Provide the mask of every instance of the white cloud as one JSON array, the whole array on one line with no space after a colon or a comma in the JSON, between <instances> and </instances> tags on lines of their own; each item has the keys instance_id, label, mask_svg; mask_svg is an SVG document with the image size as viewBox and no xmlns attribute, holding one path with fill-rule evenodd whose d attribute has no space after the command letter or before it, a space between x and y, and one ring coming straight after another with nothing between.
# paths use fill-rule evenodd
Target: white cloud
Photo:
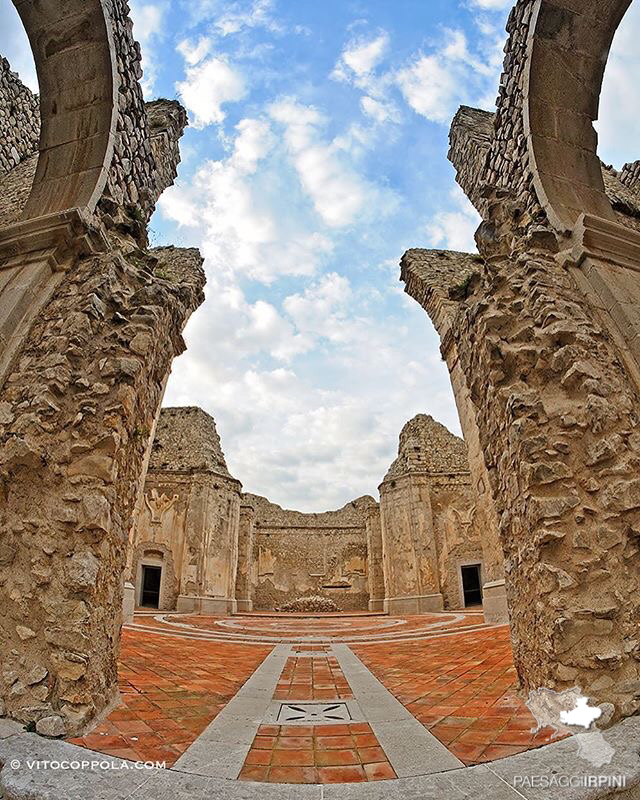
<instances>
[{"instance_id":1,"label":"white cloud","mask_svg":"<svg viewBox=\"0 0 640 800\"><path fill-rule=\"evenodd\" d=\"M369 41L361 39L351 41L344 49L339 60L331 76L338 80L366 79L379 64L384 57L389 45L389 35L383 32Z\"/></svg>"},{"instance_id":2,"label":"white cloud","mask_svg":"<svg viewBox=\"0 0 640 800\"><path fill-rule=\"evenodd\" d=\"M273 15L273 0L254 0L249 6L241 3L234 3L229 6L224 13L215 20L214 27L224 36L240 33L244 28L253 28L262 27L274 32L281 32L282 28Z\"/></svg>"},{"instance_id":3,"label":"white cloud","mask_svg":"<svg viewBox=\"0 0 640 800\"><path fill-rule=\"evenodd\" d=\"M281 275L312 275L332 248L331 240L296 213L287 208L289 191L282 191L283 180L281 147L267 119L246 118L236 126L228 157L219 161L208 161L200 166L188 184L180 182L167 190L161 198L159 205L164 215L181 225L197 230L202 236L202 250L215 274L240 275L269 284Z\"/></svg>"},{"instance_id":4,"label":"white cloud","mask_svg":"<svg viewBox=\"0 0 640 800\"><path fill-rule=\"evenodd\" d=\"M412 319L424 325L426 318L414 303L400 323L391 324L388 317L380 324L384 296L354 287L344 275L330 272L284 298L280 308L260 300L251 304L237 287L223 288L214 276L206 304L194 317L187 330L188 353L176 361L166 397L166 404L199 404L215 416L230 470L246 487L286 506L315 512L338 506L362 494L374 494L396 452L399 430L410 415L426 408L457 430L455 410L447 387L449 379L437 353L435 334L420 334L420 359L407 357L418 331L406 323ZM258 361L258 354L267 350L286 364L272 367ZM322 380L327 368L336 374L330 381Z\"/></svg>"},{"instance_id":5,"label":"white cloud","mask_svg":"<svg viewBox=\"0 0 640 800\"><path fill-rule=\"evenodd\" d=\"M484 24L478 28L481 34L478 53L471 52L466 35L460 30L446 29L444 42L435 52L419 55L406 67L397 71L395 80L408 105L417 113L434 122L448 124L460 104L485 105L493 101L488 99L488 92L495 96L502 59L502 38L495 27Z\"/></svg>"},{"instance_id":6,"label":"white cloud","mask_svg":"<svg viewBox=\"0 0 640 800\"><path fill-rule=\"evenodd\" d=\"M429 242L431 246L443 249L449 249L466 252L476 252L474 235L480 223L481 219L476 210L468 200L460 188L456 186L450 193L450 199L453 206L451 210L441 211L427 224L426 229Z\"/></svg>"},{"instance_id":7,"label":"white cloud","mask_svg":"<svg viewBox=\"0 0 640 800\"><path fill-rule=\"evenodd\" d=\"M383 124L390 121L399 122L399 115L397 109L392 103L388 103L378 100L367 95L364 95L359 102L364 113L378 123Z\"/></svg>"},{"instance_id":8,"label":"white cloud","mask_svg":"<svg viewBox=\"0 0 640 800\"><path fill-rule=\"evenodd\" d=\"M349 145L344 137L336 137L332 142L324 139L324 130L328 122L327 118L314 107L302 105L292 98L283 98L269 106L269 113L273 120L283 126L285 144L304 190L312 200L317 212L325 223L332 227L343 227L351 225L367 210L379 208L382 212L381 191L361 177L344 156L345 150Z\"/></svg>"},{"instance_id":9,"label":"white cloud","mask_svg":"<svg viewBox=\"0 0 640 800\"><path fill-rule=\"evenodd\" d=\"M134 23L133 35L141 44L143 76L141 84L145 97L151 97L154 92L155 83L157 79L159 56L158 49L165 36L166 26L166 19L169 8L168 0L154 3L140 0L131 0L130 6L132 19Z\"/></svg>"},{"instance_id":10,"label":"white cloud","mask_svg":"<svg viewBox=\"0 0 640 800\"><path fill-rule=\"evenodd\" d=\"M244 98L247 92L244 78L235 68L230 65L224 56L211 58L197 65L187 67L185 80L177 83L176 87L187 109L195 116L194 127L203 128L213 123L220 124L226 118L222 106L227 103L236 102Z\"/></svg>"},{"instance_id":11,"label":"white cloud","mask_svg":"<svg viewBox=\"0 0 640 800\"><path fill-rule=\"evenodd\" d=\"M201 36L195 41L188 39L181 40L176 47L177 51L182 55L187 65L194 66L203 60L210 52L212 45L212 38L205 36Z\"/></svg>"},{"instance_id":12,"label":"white cloud","mask_svg":"<svg viewBox=\"0 0 640 800\"><path fill-rule=\"evenodd\" d=\"M433 55L421 57L410 67L398 73L398 82L402 92L411 108L418 113L433 121L445 123L450 120L457 102L456 98L459 91L458 78L441 57Z\"/></svg>"}]
</instances>

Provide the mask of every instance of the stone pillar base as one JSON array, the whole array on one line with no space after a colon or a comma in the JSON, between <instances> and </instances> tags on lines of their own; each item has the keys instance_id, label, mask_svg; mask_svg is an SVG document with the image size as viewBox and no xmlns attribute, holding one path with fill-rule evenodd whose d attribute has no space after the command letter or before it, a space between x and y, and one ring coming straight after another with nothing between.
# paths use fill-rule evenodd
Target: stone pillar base
<instances>
[{"instance_id":1,"label":"stone pillar base","mask_svg":"<svg viewBox=\"0 0 640 800\"><path fill-rule=\"evenodd\" d=\"M483 587L483 609L485 622L491 624L510 624L506 593L505 580L500 580L487 583Z\"/></svg>"},{"instance_id":2,"label":"stone pillar base","mask_svg":"<svg viewBox=\"0 0 640 800\"><path fill-rule=\"evenodd\" d=\"M206 615L229 615L235 613L237 605L237 600L229 598L199 596L179 595L177 600L176 611L184 613L192 613Z\"/></svg>"},{"instance_id":3,"label":"stone pillar base","mask_svg":"<svg viewBox=\"0 0 640 800\"><path fill-rule=\"evenodd\" d=\"M371 612L384 612L384 599L380 598L381 599L373 599L369 600L368 605L368 610Z\"/></svg>"},{"instance_id":4,"label":"stone pillar base","mask_svg":"<svg viewBox=\"0 0 640 800\"><path fill-rule=\"evenodd\" d=\"M253 611L253 604L252 600L248 599L237 599L236 602L236 612L238 613L249 612Z\"/></svg>"},{"instance_id":5,"label":"stone pillar base","mask_svg":"<svg viewBox=\"0 0 640 800\"><path fill-rule=\"evenodd\" d=\"M135 603L135 588L133 584L125 581L123 591L122 618L122 623L125 624L133 622Z\"/></svg>"},{"instance_id":6,"label":"stone pillar base","mask_svg":"<svg viewBox=\"0 0 640 800\"><path fill-rule=\"evenodd\" d=\"M436 593L428 595L390 598L385 598L383 604L383 610L391 615L397 615L418 614L438 612L444 610L444 603L442 593Z\"/></svg>"}]
</instances>

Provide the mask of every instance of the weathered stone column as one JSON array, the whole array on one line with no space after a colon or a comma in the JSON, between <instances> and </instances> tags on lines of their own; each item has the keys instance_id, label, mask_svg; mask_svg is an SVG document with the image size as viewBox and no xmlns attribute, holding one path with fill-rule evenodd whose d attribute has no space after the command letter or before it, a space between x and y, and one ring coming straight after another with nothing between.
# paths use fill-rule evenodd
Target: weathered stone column
<instances>
[{"instance_id":1,"label":"weathered stone column","mask_svg":"<svg viewBox=\"0 0 640 800\"><path fill-rule=\"evenodd\" d=\"M384 611L393 614L417 614L443 610L443 600L439 584L436 544L431 511L429 479L424 475L406 473L387 477L380 487L380 508L385 590Z\"/></svg>"},{"instance_id":2,"label":"weathered stone column","mask_svg":"<svg viewBox=\"0 0 640 800\"><path fill-rule=\"evenodd\" d=\"M382 527L380 507L378 504L371 504L366 513L367 557L369 596L369 601L368 605L369 611L383 611L385 594L382 545Z\"/></svg>"},{"instance_id":3,"label":"weathered stone column","mask_svg":"<svg viewBox=\"0 0 640 800\"><path fill-rule=\"evenodd\" d=\"M15 118L5 114L0 125L0 481L0 606L7 611L0 620L0 704L6 713L52 735L80 732L117 698L117 657L122 608L124 555L145 451L172 359L184 349L181 331L188 317L202 301L203 275L199 253L189 250L184 258L164 258L146 251L146 225L160 192L176 176L177 144L187 116L177 103L164 103L162 113L173 118L152 147L140 85L140 49L133 39L125 0L56 3L16 2L34 52L40 85L40 111L32 94L0 64L0 95L5 106L15 106L22 131L7 131Z\"/></svg>"},{"instance_id":4,"label":"weathered stone column","mask_svg":"<svg viewBox=\"0 0 640 800\"><path fill-rule=\"evenodd\" d=\"M7 715L61 733L75 733L117 700L117 655L122 603L122 571L138 480L165 378L174 356L183 350L181 330L192 310L201 302L204 278L196 250L177 273L147 253L113 249L109 254L74 260L59 277L54 296L44 304L10 367L0 393L0 606L7 611L0 619L0 646L3 656L0 691Z\"/></svg>"},{"instance_id":5,"label":"weathered stone column","mask_svg":"<svg viewBox=\"0 0 640 800\"><path fill-rule=\"evenodd\" d=\"M242 503L240 507L238 535L238 559L236 581L236 611L241 612L248 612L253 610L251 573L254 545L254 520L255 510L253 505L249 503Z\"/></svg>"},{"instance_id":6,"label":"weathered stone column","mask_svg":"<svg viewBox=\"0 0 640 800\"><path fill-rule=\"evenodd\" d=\"M579 688L592 702L608 705L605 722L640 711L640 646L638 642L640 531L640 363L638 308L640 300L640 237L635 229L639 203L633 180L599 164L593 127L606 57L616 27L630 1L519 0L509 18L505 65L495 119L482 114L479 137L474 134L473 113L467 109L457 116L451 140L458 179L484 218L476 237L481 258L450 297L458 303L449 332L476 414L477 428L499 520L515 662L524 690Z\"/></svg>"}]
</instances>

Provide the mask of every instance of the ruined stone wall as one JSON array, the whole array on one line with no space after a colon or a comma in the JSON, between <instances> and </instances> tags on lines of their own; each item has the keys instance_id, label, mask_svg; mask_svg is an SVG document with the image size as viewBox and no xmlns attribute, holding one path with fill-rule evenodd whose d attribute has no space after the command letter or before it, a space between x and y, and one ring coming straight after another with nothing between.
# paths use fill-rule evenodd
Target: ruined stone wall
<instances>
[{"instance_id":1,"label":"ruined stone wall","mask_svg":"<svg viewBox=\"0 0 640 800\"><path fill-rule=\"evenodd\" d=\"M440 577L438 572L437 549L435 538L428 477L424 474L406 473L384 481L380 488L380 508L382 528L383 562L385 581L385 593L384 610L392 614L436 612L444 607L440 589Z\"/></svg>"},{"instance_id":2,"label":"ruined stone wall","mask_svg":"<svg viewBox=\"0 0 640 800\"><path fill-rule=\"evenodd\" d=\"M55 292L36 319L0 393L0 605L7 611L0 621L3 662L0 686L9 715L27 722L53 716L67 733L79 730L96 712L113 702L117 693L116 668L125 549L147 442L172 358L184 348L180 331L192 310L201 302L204 276L198 251L177 251L172 264L132 248L126 241L113 241L111 253L77 260L71 269L59 275Z\"/></svg>"},{"instance_id":3,"label":"ruined stone wall","mask_svg":"<svg viewBox=\"0 0 640 800\"><path fill-rule=\"evenodd\" d=\"M484 582L491 583L504 579L504 558L498 532L499 522L495 507L476 420L478 410L471 397L455 344L455 334L460 308L460 299L464 298L483 267L483 261L478 255L434 250L410 250L402 257L401 278L405 283L405 291L425 308L442 340L441 351L449 369L452 387L466 446L475 504L474 519L482 547ZM505 604L503 600L503 609L490 621L507 621ZM479 124L484 125L482 117Z\"/></svg>"},{"instance_id":4,"label":"ruined stone wall","mask_svg":"<svg viewBox=\"0 0 640 800\"><path fill-rule=\"evenodd\" d=\"M596 700L613 702L626 715L638 707L632 687L639 655L636 634L639 543L635 532L640 524L637 467L640 457L637 391L625 374L610 339L584 301L570 275L558 267L551 254L532 248L486 265L481 284L467 302L456 340L460 359L478 410L478 426L496 501L507 574L516 663L528 689L543 686L559 689L578 684Z\"/></svg>"},{"instance_id":5,"label":"ruined stone wall","mask_svg":"<svg viewBox=\"0 0 640 800\"><path fill-rule=\"evenodd\" d=\"M385 589L385 610L398 613L419 613L447 608L460 608L461 598L458 565L464 561L482 562L481 530L475 508L476 498L473 491L464 442L427 415L418 415L405 425L400 435L398 456L391 466L380 488L380 501Z\"/></svg>"},{"instance_id":6,"label":"ruined stone wall","mask_svg":"<svg viewBox=\"0 0 640 800\"><path fill-rule=\"evenodd\" d=\"M537 0L518 0L510 13L507 25L508 38L505 47L505 56L496 105L497 106L493 141L488 155L485 174L478 179L494 189L491 198L494 202L503 203L508 196L514 205L509 209L514 229L523 229L533 222L545 218L533 186L533 178L530 164L527 139L524 128L524 115L527 49L530 22Z\"/></svg>"},{"instance_id":7,"label":"ruined stone wall","mask_svg":"<svg viewBox=\"0 0 640 800\"><path fill-rule=\"evenodd\" d=\"M234 609L241 484L228 472L214 420L198 407L163 408L157 423L144 490L144 496L131 537L128 579L136 586L136 603L140 603L141 587L141 558L145 552L153 552L156 545L162 545L171 556L171 564L167 562L167 580L175 582L175 591L165 593L164 601L170 608L197 609L226 613Z\"/></svg>"},{"instance_id":8,"label":"ruined stone wall","mask_svg":"<svg viewBox=\"0 0 640 800\"><path fill-rule=\"evenodd\" d=\"M464 608L464 601L459 569L460 565L473 563L483 565L483 555L481 538L483 533L479 523L476 501L471 482L470 474L451 476L433 476L430 482L430 500L437 553L440 588L446 610Z\"/></svg>"},{"instance_id":9,"label":"ruined stone wall","mask_svg":"<svg viewBox=\"0 0 640 800\"><path fill-rule=\"evenodd\" d=\"M487 198L483 196L484 184L478 176L485 176L487 159L494 135L495 114L462 106L455 116L450 132L450 140L449 159L458 166L456 180L473 204L481 213L486 212Z\"/></svg>"},{"instance_id":10,"label":"ruined stone wall","mask_svg":"<svg viewBox=\"0 0 640 800\"><path fill-rule=\"evenodd\" d=\"M367 610L369 598L366 519L369 507L377 505L371 497L359 498L337 511L312 514L286 510L257 495L244 495L255 507L254 527L253 586L254 609L274 609L298 597L312 594L332 598L341 610Z\"/></svg>"},{"instance_id":11,"label":"ruined stone wall","mask_svg":"<svg viewBox=\"0 0 640 800\"><path fill-rule=\"evenodd\" d=\"M39 105L38 98L20 80L17 74L12 72L8 61L0 55L0 175L6 174L37 150L40 125Z\"/></svg>"},{"instance_id":12,"label":"ruined stone wall","mask_svg":"<svg viewBox=\"0 0 640 800\"><path fill-rule=\"evenodd\" d=\"M105 194L121 208L131 204L138 208L145 219L149 218L153 206L151 188L154 169L154 163L149 134L149 127L141 87L139 81L142 76L140 45L133 39L133 24L129 15L129 4L124 0L106 0L112 23L118 75L118 97L119 109L113 160L110 169Z\"/></svg>"}]
</instances>

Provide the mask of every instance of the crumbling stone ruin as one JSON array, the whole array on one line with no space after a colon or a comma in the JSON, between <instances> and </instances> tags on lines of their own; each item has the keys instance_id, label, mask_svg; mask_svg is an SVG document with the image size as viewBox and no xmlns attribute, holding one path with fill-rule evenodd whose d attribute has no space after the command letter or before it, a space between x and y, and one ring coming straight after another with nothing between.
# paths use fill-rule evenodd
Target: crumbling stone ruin
<instances>
[{"instance_id":1,"label":"crumbling stone ruin","mask_svg":"<svg viewBox=\"0 0 640 800\"><path fill-rule=\"evenodd\" d=\"M607 704L611 721L640 710L640 645L637 632L640 553L640 426L640 326L637 272L640 264L638 161L617 172L602 165L596 155L597 137L593 127L608 52L615 31L630 1L518 0L511 13L496 115L463 107L452 123L450 156L460 184L483 218L476 236L479 255L411 249L401 261L406 291L424 307L440 334L465 435L483 513L497 515L499 539L488 544L497 555L490 577L498 582L502 550L515 660L523 688L564 690L576 686L597 705Z\"/></svg>"},{"instance_id":2,"label":"crumbling stone ruin","mask_svg":"<svg viewBox=\"0 0 640 800\"><path fill-rule=\"evenodd\" d=\"M481 215L477 255L411 249L401 261L406 290L427 310L439 330L467 445L469 474L453 458L441 471L410 449L423 439L418 426L410 422L397 463L381 488L381 505L366 499L335 513L302 517L246 496L216 457L215 442L205 459L177 474L142 493L151 440L172 359L185 348L180 331L201 300L204 277L198 251L147 247L147 223L160 193L174 179L185 112L176 102L143 103L140 58L125 0L68 0L63 3L14 0L31 42L42 94L37 99L0 60L0 606L0 711L52 736L82 732L117 700L116 667L127 543L134 524L151 526L155 538L167 510L177 515L188 494L181 554L166 544L145 550L134 527L130 566L134 580L147 558L173 565L175 579L153 589L162 604L227 612L300 595L298 578L286 584L278 575L276 542L307 528L301 580L331 581L342 602L420 610L456 602L451 562L481 561L486 613L501 619L508 599L515 661L523 688L565 690L577 686L614 721L640 711L640 643L637 636L640 515L640 295L636 276L640 266L640 161L615 171L599 163L594 125L608 47L631 0L518 0L511 14L496 115L463 108L453 123L450 154L459 182ZM346 519L338 560L320 564L322 549L305 546L338 531ZM421 511L409 527L396 507ZM226 557L203 520L215 520ZM276 554L271 577L260 548ZM392 572L393 557L404 558L404 570Z\"/></svg>"},{"instance_id":3,"label":"crumbling stone ruin","mask_svg":"<svg viewBox=\"0 0 640 800\"><path fill-rule=\"evenodd\" d=\"M465 570L475 570L479 582L483 572L482 534L464 442L427 415L418 415L402 430L398 455L380 488L380 505L371 496L360 497L336 511L309 513L287 510L258 495L243 493L241 483L229 474L213 418L198 408L163 408L157 424L143 496L131 536L127 578L135 588L134 604L190 612L214 613L285 608L300 598L322 596L341 610L370 610L408 613L459 608L481 601L480 582L475 596L464 592Z\"/></svg>"},{"instance_id":4,"label":"crumbling stone ruin","mask_svg":"<svg viewBox=\"0 0 640 800\"><path fill-rule=\"evenodd\" d=\"M383 607L390 613L420 613L464 607L463 586L458 574L462 566L482 563L481 531L476 522L476 504L465 443L428 415L418 415L405 425L400 435L398 456L389 469L380 488L380 506L382 546L386 592Z\"/></svg>"},{"instance_id":5,"label":"crumbling stone ruin","mask_svg":"<svg viewBox=\"0 0 640 800\"><path fill-rule=\"evenodd\" d=\"M146 454L173 357L185 349L181 333L187 319L203 300L204 276L198 251L171 248L147 249L146 226L158 197L176 175L179 141L187 116L178 103L166 101L145 105L138 80L141 74L139 46L133 41L127 3L122 0L16 4L32 44L42 94L39 99L23 86L4 59L0 60L0 594L0 711L51 735L78 733L117 701L117 658L126 546L146 462Z\"/></svg>"}]
</instances>

